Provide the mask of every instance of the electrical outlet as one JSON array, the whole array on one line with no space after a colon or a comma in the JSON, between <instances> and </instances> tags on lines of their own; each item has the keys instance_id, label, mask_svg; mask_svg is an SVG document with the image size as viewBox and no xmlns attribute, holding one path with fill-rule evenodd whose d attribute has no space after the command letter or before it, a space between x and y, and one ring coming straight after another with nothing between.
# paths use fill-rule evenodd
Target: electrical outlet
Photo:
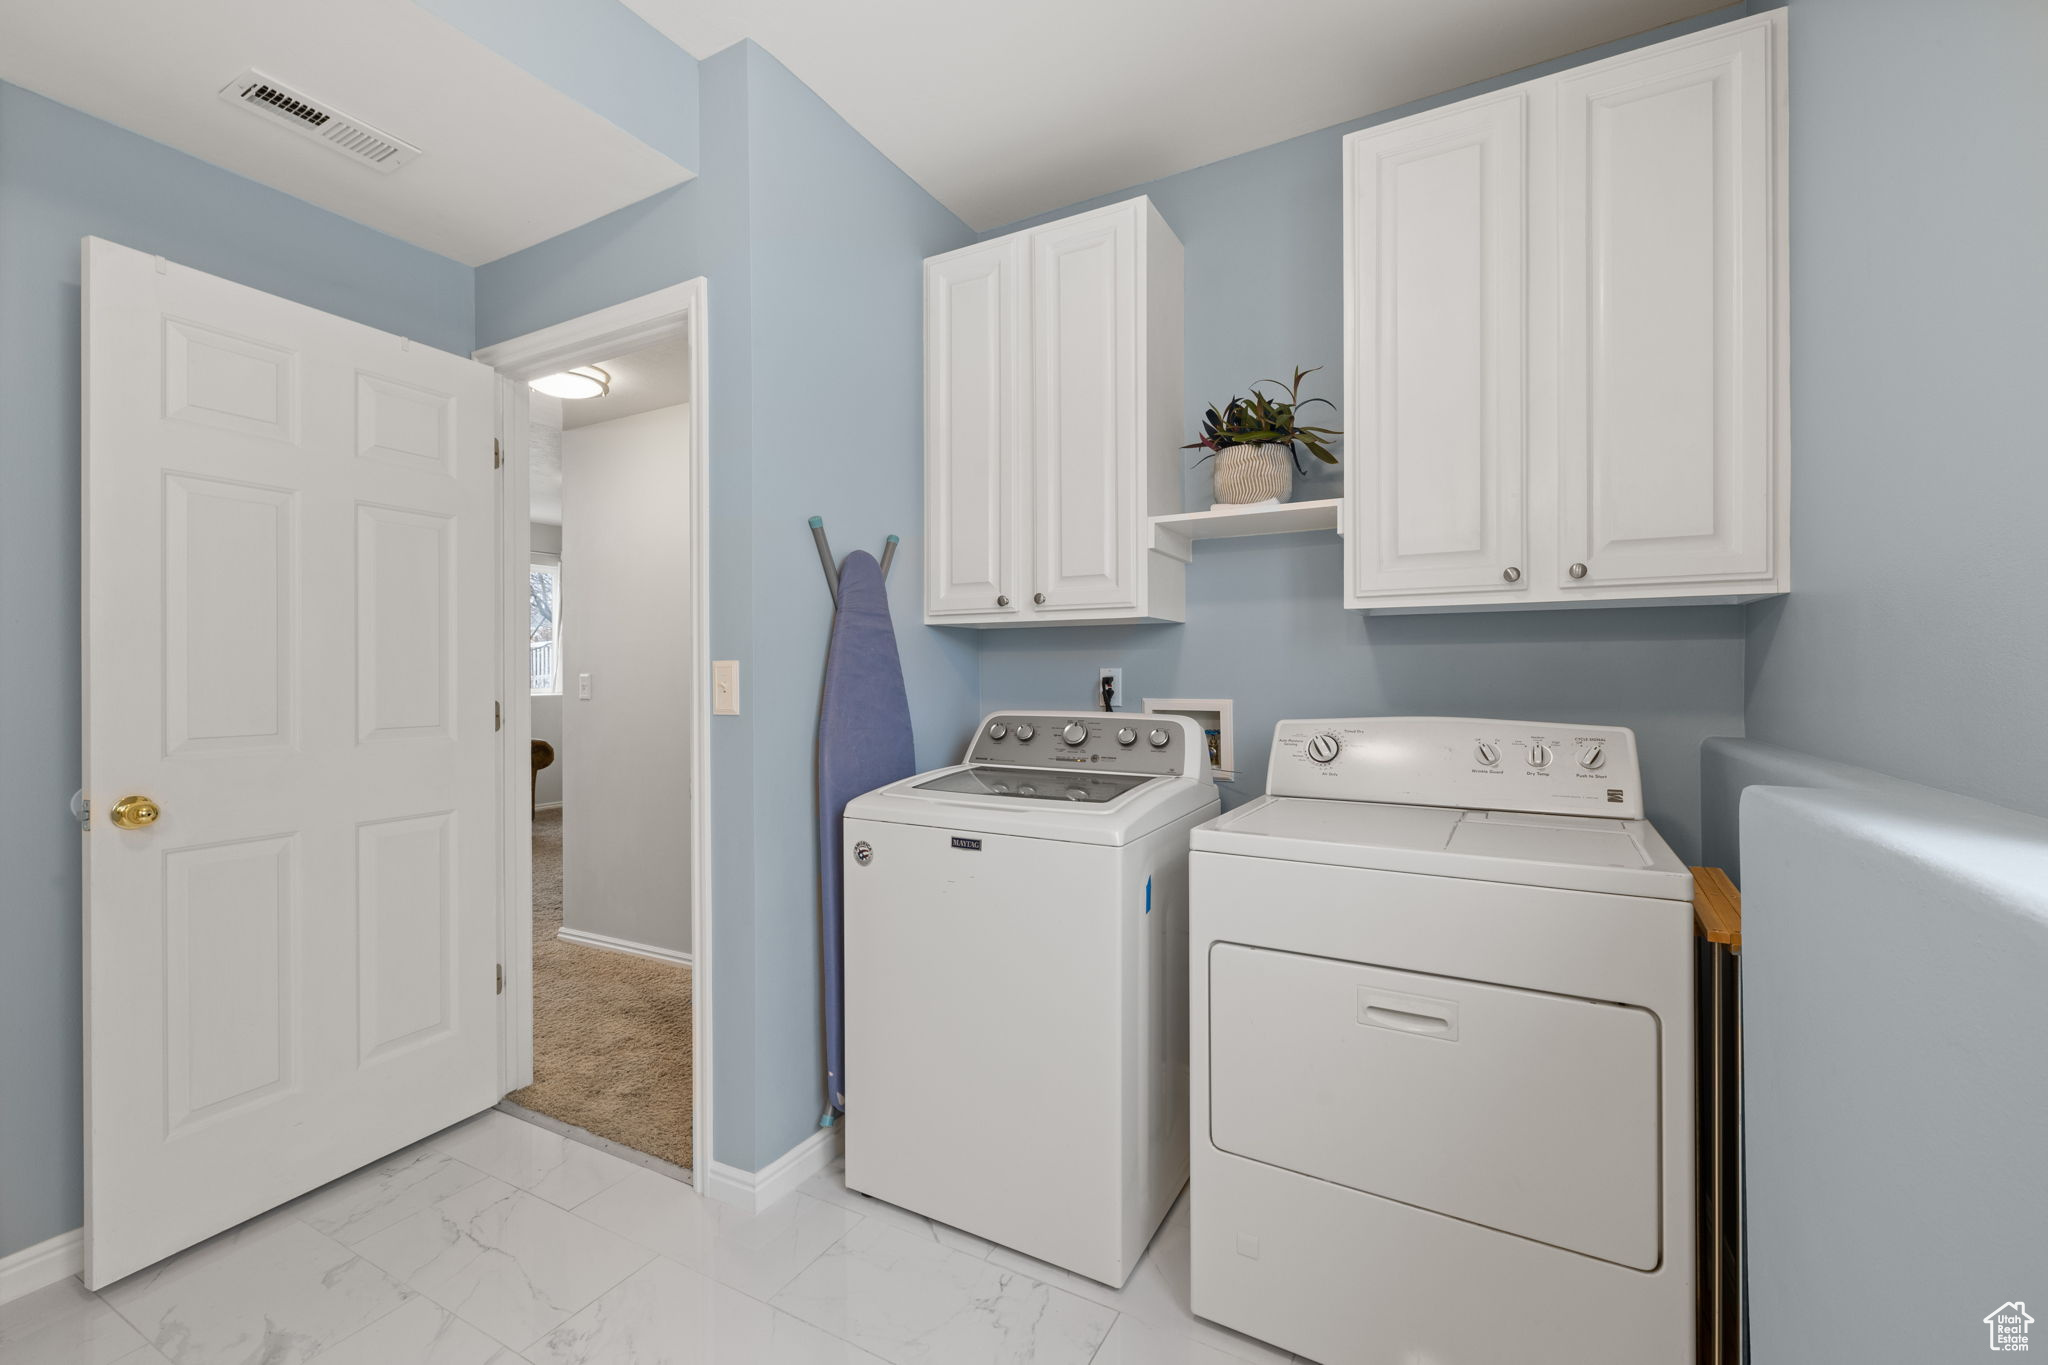
<instances>
[{"instance_id":1,"label":"electrical outlet","mask_svg":"<svg viewBox=\"0 0 2048 1365\"><path fill-rule=\"evenodd\" d=\"M1096 707L1104 709L1121 709L1124 703L1123 680L1123 670L1119 667L1102 667L1099 671L1095 701ZM1109 707L1103 708L1103 700L1105 684L1109 690Z\"/></svg>"}]
</instances>

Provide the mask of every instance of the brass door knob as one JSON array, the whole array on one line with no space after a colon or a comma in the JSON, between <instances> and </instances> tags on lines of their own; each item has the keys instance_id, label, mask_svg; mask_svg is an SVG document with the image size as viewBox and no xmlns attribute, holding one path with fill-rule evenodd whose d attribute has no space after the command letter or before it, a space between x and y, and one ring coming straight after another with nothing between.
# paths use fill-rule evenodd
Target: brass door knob
<instances>
[{"instance_id":1,"label":"brass door knob","mask_svg":"<svg viewBox=\"0 0 2048 1365\"><path fill-rule=\"evenodd\" d=\"M110 815L112 823L119 829L136 830L148 827L160 819L161 809L155 802L141 795L125 796L113 806Z\"/></svg>"}]
</instances>

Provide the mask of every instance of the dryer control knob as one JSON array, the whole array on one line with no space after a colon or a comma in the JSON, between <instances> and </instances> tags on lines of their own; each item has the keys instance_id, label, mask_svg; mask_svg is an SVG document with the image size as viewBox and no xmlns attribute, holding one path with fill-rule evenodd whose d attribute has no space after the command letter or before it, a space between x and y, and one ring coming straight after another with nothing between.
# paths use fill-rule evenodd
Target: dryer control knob
<instances>
[{"instance_id":1,"label":"dryer control knob","mask_svg":"<svg viewBox=\"0 0 2048 1365\"><path fill-rule=\"evenodd\" d=\"M1307 754L1317 764L1327 764L1333 761L1341 751L1341 742L1335 735L1325 732L1314 736L1308 741Z\"/></svg>"},{"instance_id":2,"label":"dryer control knob","mask_svg":"<svg viewBox=\"0 0 2048 1365\"><path fill-rule=\"evenodd\" d=\"M1035 735L1035 728L1027 724L1021 724L1016 727L1015 736L1021 742L1029 742Z\"/></svg>"},{"instance_id":3,"label":"dryer control knob","mask_svg":"<svg viewBox=\"0 0 2048 1365\"><path fill-rule=\"evenodd\" d=\"M1493 743L1481 742L1475 746L1474 755L1478 762L1489 767L1497 766L1500 761L1500 753L1498 747Z\"/></svg>"},{"instance_id":4,"label":"dryer control knob","mask_svg":"<svg viewBox=\"0 0 2048 1365\"><path fill-rule=\"evenodd\" d=\"M1537 744L1528 749L1527 762L1530 767L1538 769L1548 768L1553 756L1551 749L1547 745Z\"/></svg>"},{"instance_id":5,"label":"dryer control knob","mask_svg":"<svg viewBox=\"0 0 2048 1365\"><path fill-rule=\"evenodd\" d=\"M1086 728L1079 722L1071 722L1061 729L1061 737L1068 746L1077 746L1083 743L1087 737Z\"/></svg>"},{"instance_id":6,"label":"dryer control knob","mask_svg":"<svg viewBox=\"0 0 2048 1365\"><path fill-rule=\"evenodd\" d=\"M1605 760L1604 745L1595 744L1582 751L1579 758L1580 766L1588 770L1599 770L1604 764Z\"/></svg>"},{"instance_id":7,"label":"dryer control knob","mask_svg":"<svg viewBox=\"0 0 2048 1365\"><path fill-rule=\"evenodd\" d=\"M1148 741L1153 748L1164 748L1169 742L1170 737L1168 732L1162 729L1152 729L1148 736Z\"/></svg>"},{"instance_id":8,"label":"dryer control knob","mask_svg":"<svg viewBox=\"0 0 2048 1365\"><path fill-rule=\"evenodd\" d=\"M987 731L988 737L994 740L1002 740L1008 733L1007 726L999 722L989 724Z\"/></svg>"},{"instance_id":9,"label":"dryer control knob","mask_svg":"<svg viewBox=\"0 0 2048 1365\"><path fill-rule=\"evenodd\" d=\"M1135 731L1126 727L1118 730L1116 734L1116 738L1119 745L1127 747L1135 743L1137 736Z\"/></svg>"}]
</instances>

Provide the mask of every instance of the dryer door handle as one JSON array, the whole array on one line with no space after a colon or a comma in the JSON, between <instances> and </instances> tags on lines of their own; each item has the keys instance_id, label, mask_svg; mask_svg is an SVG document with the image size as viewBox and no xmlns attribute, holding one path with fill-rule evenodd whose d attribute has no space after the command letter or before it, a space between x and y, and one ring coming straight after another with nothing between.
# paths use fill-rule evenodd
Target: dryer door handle
<instances>
[{"instance_id":1,"label":"dryer door handle","mask_svg":"<svg viewBox=\"0 0 2048 1365\"><path fill-rule=\"evenodd\" d=\"M1358 991L1358 1022L1371 1026L1446 1041L1456 1041L1459 1037L1457 1004L1452 1001L1387 991L1369 987L1360 987Z\"/></svg>"}]
</instances>

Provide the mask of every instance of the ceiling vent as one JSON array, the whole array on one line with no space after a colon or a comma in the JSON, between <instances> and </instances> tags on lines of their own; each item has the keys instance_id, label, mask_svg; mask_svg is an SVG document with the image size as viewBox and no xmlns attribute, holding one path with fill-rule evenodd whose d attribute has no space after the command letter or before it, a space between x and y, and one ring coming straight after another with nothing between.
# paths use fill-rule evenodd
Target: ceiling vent
<instances>
[{"instance_id":1,"label":"ceiling vent","mask_svg":"<svg viewBox=\"0 0 2048 1365\"><path fill-rule=\"evenodd\" d=\"M352 119L253 69L245 72L220 90L220 97L320 142L355 161L387 174L420 155L420 149L357 119Z\"/></svg>"}]
</instances>

